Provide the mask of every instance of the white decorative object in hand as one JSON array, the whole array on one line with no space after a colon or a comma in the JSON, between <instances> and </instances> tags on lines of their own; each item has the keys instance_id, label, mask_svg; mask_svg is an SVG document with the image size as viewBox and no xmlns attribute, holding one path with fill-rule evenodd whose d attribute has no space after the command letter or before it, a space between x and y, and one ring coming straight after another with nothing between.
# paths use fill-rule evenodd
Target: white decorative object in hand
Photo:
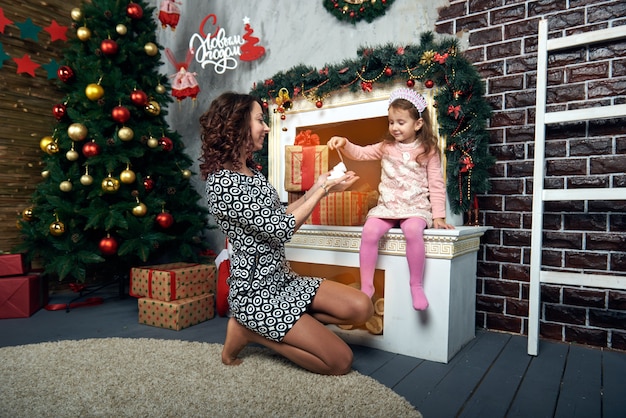
<instances>
[{"instance_id":1,"label":"white decorative object in hand","mask_svg":"<svg viewBox=\"0 0 626 418\"><path fill-rule=\"evenodd\" d=\"M340 178L346 173L347 169L344 163L342 161L335 166L334 166L328 178L330 180Z\"/></svg>"}]
</instances>

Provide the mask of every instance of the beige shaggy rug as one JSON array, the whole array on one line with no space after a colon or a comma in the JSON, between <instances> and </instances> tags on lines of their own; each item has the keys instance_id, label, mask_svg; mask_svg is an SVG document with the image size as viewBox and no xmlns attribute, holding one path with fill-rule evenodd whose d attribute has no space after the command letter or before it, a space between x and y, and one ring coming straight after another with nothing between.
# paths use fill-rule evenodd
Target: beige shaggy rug
<instances>
[{"instance_id":1,"label":"beige shaggy rug","mask_svg":"<svg viewBox=\"0 0 626 418\"><path fill-rule=\"evenodd\" d=\"M7 417L305 417L422 417L405 399L375 380L353 371L344 376L323 376L307 372L265 349L254 347L247 348L240 354L245 361L239 366L225 366L220 362L221 345L177 340L106 338L41 343L0 349L0 416Z\"/></svg>"}]
</instances>

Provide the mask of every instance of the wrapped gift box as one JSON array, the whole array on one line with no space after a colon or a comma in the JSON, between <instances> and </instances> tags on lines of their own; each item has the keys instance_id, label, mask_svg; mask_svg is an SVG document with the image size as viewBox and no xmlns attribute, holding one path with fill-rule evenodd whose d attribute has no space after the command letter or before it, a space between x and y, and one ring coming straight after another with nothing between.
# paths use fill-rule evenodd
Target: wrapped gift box
<instances>
[{"instance_id":1,"label":"wrapped gift box","mask_svg":"<svg viewBox=\"0 0 626 418\"><path fill-rule=\"evenodd\" d=\"M164 264L131 268L130 279L130 295L136 297L144 297L164 301L169 301L216 292L216 272L215 265L211 264L177 263Z\"/></svg>"},{"instance_id":2,"label":"wrapped gift box","mask_svg":"<svg viewBox=\"0 0 626 418\"><path fill-rule=\"evenodd\" d=\"M214 305L214 294L210 293L172 301L163 301L147 298L138 298L139 323L167 329L180 330L213 318L215 314Z\"/></svg>"},{"instance_id":3,"label":"wrapped gift box","mask_svg":"<svg viewBox=\"0 0 626 418\"><path fill-rule=\"evenodd\" d=\"M19 276L24 275L28 273L30 269L24 258L23 254L18 253L14 254L0 254L0 277L9 276Z\"/></svg>"},{"instance_id":4,"label":"wrapped gift box","mask_svg":"<svg viewBox=\"0 0 626 418\"><path fill-rule=\"evenodd\" d=\"M332 193L321 199L319 203L310 216L305 222L305 224L316 225L355 226L360 226L364 224L368 210L376 204L377 192L373 191L368 192L358 191L346 191ZM301 197L303 193L288 193L288 202L290 203Z\"/></svg>"},{"instance_id":5,"label":"wrapped gift box","mask_svg":"<svg viewBox=\"0 0 626 418\"><path fill-rule=\"evenodd\" d=\"M328 172L328 147L320 145L312 146L292 145L294 146L285 146L285 191L305 191L311 188L317 178L323 173Z\"/></svg>"},{"instance_id":6,"label":"wrapped gift box","mask_svg":"<svg viewBox=\"0 0 626 418\"><path fill-rule=\"evenodd\" d=\"M0 278L0 319L13 318L25 318L29 317L42 307L45 302L43 291L42 280L40 276L35 274L31 275L26 275Z\"/></svg>"}]
</instances>

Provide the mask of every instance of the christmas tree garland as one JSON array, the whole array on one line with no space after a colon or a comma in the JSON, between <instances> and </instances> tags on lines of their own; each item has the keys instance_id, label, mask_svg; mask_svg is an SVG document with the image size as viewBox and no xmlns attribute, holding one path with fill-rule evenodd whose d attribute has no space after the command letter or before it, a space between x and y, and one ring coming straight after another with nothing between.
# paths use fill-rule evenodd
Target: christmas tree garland
<instances>
[{"instance_id":1,"label":"christmas tree garland","mask_svg":"<svg viewBox=\"0 0 626 418\"><path fill-rule=\"evenodd\" d=\"M327 11L334 15L338 20L348 22L353 24L364 19L370 23L375 19L385 14L388 8L390 7L394 0L323 0L323 4Z\"/></svg>"},{"instance_id":2,"label":"christmas tree garland","mask_svg":"<svg viewBox=\"0 0 626 418\"><path fill-rule=\"evenodd\" d=\"M496 160L488 152L489 137L486 126L492 110L484 98L484 84L474 66L459 52L457 39L447 38L435 43L433 34L429 32L422 34L419 45L395 46L390 44L375 48L359 48L357 60L343 62L335 66L328 65L321 69L300 65L276 74L271 78L258 83L252 89L251 94L260 98L267 109L272 103L277 105L277 111L289 111L282 104L281 96L287 91L292 99L305 98L321 108L325 99L335 92L343 90L371 92L380 84L397 83L404 80L411 89L419 82L427 89L435 89L434 96L441 136L446 140L445 153L446 157L447 189L452 211L457 214L477 208L475 196L489 190L489 170ZM263 169L267 167L267 148L256 156Z\"/></svg>"}]
</instances>

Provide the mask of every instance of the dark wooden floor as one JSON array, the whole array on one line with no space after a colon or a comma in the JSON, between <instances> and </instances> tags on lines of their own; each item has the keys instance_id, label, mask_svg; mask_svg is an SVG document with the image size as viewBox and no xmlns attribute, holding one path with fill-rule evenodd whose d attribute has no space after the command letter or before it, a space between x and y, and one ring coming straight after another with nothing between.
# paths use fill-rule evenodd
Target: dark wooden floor
<instances>
[{"instance_id":1,"label":"dark wooden floor","mask_svg":"<svg viewBox=\"0 0 626 418\"><path fill-rule=\"evenodd\" d=\"M379 381L407 399L427 418L468 417L494 418L501 417L586 417L626 417L626 353L544 341L540 342L540 353L536 358L526 354L526 337L478 330L475 338L469 343L446 365L360 346L353 346L355 356L354 369ZM40 310L29 318L0 320L0 347L59 340L114 337L178 339L222 344L225 333L226 319L217 317L211 320L180 331L173 331L137 324L137 301L132 298L120 299L118 295L105 289L95 296L104 296L104 304L73 309L69 312ZM52 296L51 303L68 302L68 294Z\"/></svg>"}]
</instances>

